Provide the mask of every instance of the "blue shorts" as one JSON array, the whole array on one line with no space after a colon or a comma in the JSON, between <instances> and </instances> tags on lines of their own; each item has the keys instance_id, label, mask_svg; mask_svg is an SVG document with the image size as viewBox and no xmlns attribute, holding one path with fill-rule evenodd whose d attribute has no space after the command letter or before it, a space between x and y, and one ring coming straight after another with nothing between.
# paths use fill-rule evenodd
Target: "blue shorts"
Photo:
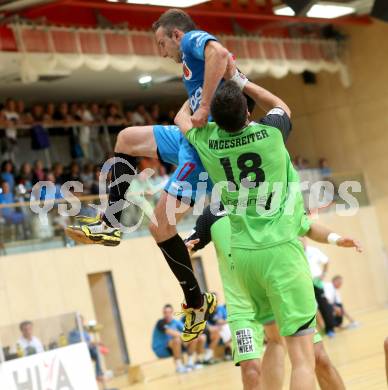
<instances>
[{"instance_id":1,"label":"blue shorts","mask_svg":"<svg viewBox=\"0 0 388 390\"><path fill-rule=\"evenodd\" d=\"M177 126L171 126L155 125L153 128L154 135L160 159L165 162L176 165L177 168L164 188L166 192L172 195L178 199L193 206L196 200L212 190L212 184L205 169L197 153L181 132Z\"/></svg>"},{"instance_id":2,"label":"blue shorts","mask_svg":"<svg viewBox=\"0 0 388 390\"><path fill-rule=\"evenodd\" d=\"M165 358L169 357L173 355L172 352L171 348L167 347L162 347L154 349L154 352L158 358Z\"/></svg>"}]
</instances>

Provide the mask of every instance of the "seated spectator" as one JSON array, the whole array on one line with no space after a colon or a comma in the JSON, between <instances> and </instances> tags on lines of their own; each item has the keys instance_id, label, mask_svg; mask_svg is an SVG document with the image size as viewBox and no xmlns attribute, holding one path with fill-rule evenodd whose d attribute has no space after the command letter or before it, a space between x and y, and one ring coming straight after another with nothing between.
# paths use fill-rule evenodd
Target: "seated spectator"
<instances>
[{"instance_id":1,"label":"seated spectator","mask_svg":"<svg viewBox=\"0 0 388 390\"><path fill-rule=\"evenodd\" d=\"M101 131L101 126L100 126L103 121L103 115L98 104L94 103L90 105L90 112L93 119L93 124L90 128L90 161L101 163L103 158L103 146L100 135Z\"/></svg>"},{"instance_id":2,"label":"seated spectator","mask_svg":"<svg viewBox=\"0 0 388 390\"><path fill-rule=\"evenodd\" d=\"M66 181L77 181L81 182L80 171L80 167L78 163L74 161L73 161L70 166L70 171L67 177L66 176Z\"/></svg>"},{"instance_id":3,"label":"seated spectator","mask_svg":"<svg viewBox=\"0 0 388 390\"><path fill-rule=\"evenodd\" d=\"M91 186L90 193L93 195L99 195L100 191L99 184L101 172L101 168L98 166L97 165L94 169L93 176L93 181ZM106 186L104 194L108 193L108 183L106 179L105 182Z\"/></svg>"},{"instance_id":4,"label":"seated spectator","mask_svg":"<svg viewBox=\"0 0 388 390\"><path fill-rule=\"evenodd\" d=\"M44 348L42 342L38 338L33 335L33 323L30 321L23 321L19 326L20 332L21 330L22 335L17 342L18 347L23 351L23 356L28 356L44 352Z\"/></svg>"},{"instance_id":5,"label":"seated spectator","mask_svg":"<svg viewBox=\"0 0 388 390\"><path fill-rule=\"evenodd\" d=\"M320 158L318 164L318 168L320 169L321 175L324 177L322 178L327 178L331 176L332 174L332 170L329 166L328 164L328 160L325 158Z\"/></svg>"},{"instance_id":6,"label":"seated spectator","mask_svg":"<svg viewBox=\"0 0 388 390\"><path fill-rule=\"evenodd\" d=\"M181 339L181 334L183 330L183 323L179 320L174 318L173 313L173 308L170 304L166 304L163 309L163 318L157 321L153 332L152 341L152 349L158 358L162 358L173 357L175 364L177 373L185 373L201 366L195 364L194 355L195 351L201 355L205 341L205 336L203 335L187 344L188 359L187 366L184 365L182 353L183 343Z\"/></svg>"},{"instance_id":7,"label":"seated spectator","mask_svg":"<svg viewBox=\"0 0 388 390\"><path fill-rule=\"evenodd\" d=\"M343 282L342 276L338 275L333 277L331 282L324 282L324 288L325 296L328 301L332 306L335 325L337 327L342 327L344 317L348 319L349 323L348 327L357 327L358 323L354 320L344 308L339 290L342 286Z\"/></svg>"},{"instance_id":8,"label":"seated spectator","mask_svg":"<svg viewBox=\"0 0 388 390\"><path fill-rule=\"evenodd\" d=\"M63 197L61 191L61 185L55 183L55 177L52 171L48 171L46 175L45 180L51 182L55 185L52 187L44 186L40 188L40 197L37 197L42 201L52 199L56 200L57 199L62 199Z\"/></svg>"},{"instance_id":9,"label":"seated spectator","mask_svg":"<svg viewBox=\"0 0 388 390\"><path fill-rule=\"evenodd\" d=\"M9 185L10 191L13 192L15 187L15 186L14 166L11 160L6 160L8 161L4 161L1 167L1 180L7 182Z\"/></svg>"},{"instance_id":10,"label":"seated spectator","mask_svg":"<svg viewBox=\"0 0 388 390\"><path fill-rule=\"evenodd\" d=\"M5 122L5 136L2 140L2 146L1 148L5 158L15 161L15 153L17 142L17 128L20 123L20 117L16 110L16 104L14 100L9 97L6 101L5 106L2 112L3 117Z\"/></svg>"},{"instance_id":11,"label":"seated spectator","mask_svg":"<svg viewBox=\"0 0 388 390\"><path fill-rule=\"evenodd\" d=\"M81 104L79 107L78 114L80 118L84 125L79 127L79 140L83 153L85 159L90 159L91 154L90 151L90 138L91 126L93 122L93 117L86 104Z\"/></svg>"},{"instance_id":12,"label":"seated spectator","mask_svg":"<svg viewBox=\"0 0 388 390\"><path fill-rule=\"evenodd\" d=\"M16 211L14 207L5 207L0 209L0 215L4 218L7 223L12 224L18 225L23 223L25 218L23 213L19 211ZM0 204L3 205L16 203L16 201L13 194L10 190L9 184L4 181L1 183Z\"/></svg>"},{"instance_id":13,"label":"seated spectator","mask_svg":"<svg viewBox=\"0 0 388 390\"><path fill-rule=\"evenodd\" d=\"M73 103L70 104L69 111L71 118L76 121L80 121L82 120L81 116L79 112L79 106L78 104L73 102Z\"/></svg>"},{"instance_id":14,"label":"seated spectator","mask_svg":"<svg viewBox=\"0 0 388 390\"><path fill-rule=\"evenodd\" d=\"M82 342L83 340L87 343L91 359L95 362L96 377L98 381L105 385L105 378L104 373L102 368L101 359L98 349L98 343L94 342L86 324L86 322L83 316L81 316L82 330L80 330L78 326L78 322L76 322L75 328L69 332L68 339L68 344L73 344Z\"/></svg>"},{"instance_id":15,"label":"seated spectator","mask_svg":"<svg viewBox=\"0 0 388 390\"><path fill-rule=\"evenodd\" d=\"M20 173L16 180L17 184L23 186L25 192L30 192L32 188L33 176L32 168L30 163L26 162L25 162L21 165L20 172Z\"/></svg>"},{"instance_id":16,"label":"seated spectator","mask_svg":"<svg viewBox=\"0 0 388 390\"><path fill-rule=\"evenodd\" d=\"M58 162L57 162L53 164L53 172L55 180L55 183L61 185L65 183L66 179L64 173L64 169L62 164Z\"/></svg>"},{"instance_id":17,"label":"seated spectator","mask_svg":"<svg viewBox=\"0 0 388 390\"><path fill-rule=\"evenodd\" d=\"M80 176L81 177L81 181L84 185L83 189L85 194L90 194L94 179L94 168L93 164L89 163L88 163L84 165L83 170Z\"/></svg>"},{"instance_id":18,"label":"seated spectator","mask_svg":"<svg viewBox=\"0 0 388 390\"><path fill-rule=\"evenodd\" d=\"M45 177L45 173L43 164L41 160L36 160L34 164L33 171L33 185L39 182L39 181L43 181Z\"/></svg>"}]
</instances>

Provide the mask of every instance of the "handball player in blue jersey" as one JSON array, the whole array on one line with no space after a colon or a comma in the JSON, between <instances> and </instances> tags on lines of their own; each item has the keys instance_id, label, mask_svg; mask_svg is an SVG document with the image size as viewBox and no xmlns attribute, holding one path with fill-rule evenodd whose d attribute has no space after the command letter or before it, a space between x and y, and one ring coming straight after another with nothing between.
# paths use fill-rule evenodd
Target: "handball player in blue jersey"
<instances>
[{"instance_id":1,"label":"handball player in blue jersey","mask_svg":"<svg viewBox=\"0 0 388 390\"><path fill-rule=\"evenodd\" d=\"M169 205L174 204L174 221L179 221L188 210L180 211L180 202L193 206L197 195L197 183L201 184L199 192L204 193L211 190L211 184L195 150L182 135L177 126L167 126L156 125L131 127L122 130L118 135L115 147L115 156L111 171L112 178L109 193L109 206L102 217L84 224L81 228L69 226L66 231L72 238L85 242L91 242L109 246L117 246L121 240L120 219L123 208L127 206L125 202L125 195L130 186L131 177L136 172L136 157L158 157L165 162L178 166L167 184L154 211L155 220L150 223L149 229L167 262L182 287L186 303L182 305L186 320L182 337L183 341L192 341L204 330L208 316L216 308L216 297L210 293L202 293L194 274L187 248L178 233L167 211ZM201 127L208 122L211 100L226 71L235 68L234 61L230 54L217 40L213 35L198 29L188 14L181 10L171 9L161 15L153 25L153 29L161 55L183 65L183 80L193 114L192 121L194 126Z\"/></svg>"}]
</instances>

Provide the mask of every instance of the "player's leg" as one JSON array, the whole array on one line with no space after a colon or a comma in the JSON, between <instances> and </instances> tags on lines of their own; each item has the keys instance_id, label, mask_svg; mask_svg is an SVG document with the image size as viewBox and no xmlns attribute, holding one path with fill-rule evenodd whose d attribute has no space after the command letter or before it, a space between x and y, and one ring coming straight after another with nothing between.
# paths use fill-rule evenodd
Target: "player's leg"
<instances>
[{"instance_id":1,"label":"player's leg","mask_svg":"<svg viewBox=\"0 0 388 390\"><path fill-rule=\"evenodd\" d=\"M311 332L310 334L287 336L286 339L287 346L292 368L290 386L290 390L298 390L303 389L308 390L312 390L316 388L315 383L315 376L314 374L315 366L313 340L313 335Z\"/></svg>"},{"instance_id":2,"label":"player's leg","mask_svg":"<svg viewBox=\"0 0 388 390\"><path fill-rule=\"evenodd\" d=\"M182 239L177 232L176 225L195 202L198 199L205 195L208 184L207 180L203 181L203 190L199 189L197 185L205 171L196 152L184 138L177 127L176 131L172 130L168 133L174 137L175 146L180 150L175 151L178 156L178 167L167 184L154 212L156 223L151 222L149 226L150 231L156 241L172 271L180 283L185 296L186 304L182 307L185 314L185 328L182 334L183 340L187 342L197 337L205 328L208 315L214 311L216 304L215 295L210 293L202 293L194 274L189 253ZM164 157L164 153L160 153L163 160L168 161Z\"/></svg>"},{"instance_id":3,"label":"player's leg","mask_svg":"<svg viewBox=\"0 0 388 390\"><path fill-rule=\"evenodd\" d=\"M233 359L235 364L241 366L241 373L244 390L257 390L261 388L260 385L262 371L260 365L260 360L263 354L263 347L264 337L263 326L258 322L249 316L246 318L240 318L228 322L229 324L232 336L232 341Z\"/></svg>"},{"instance_id":4,"label":"player's leg","mask_svg":"<svg viewBox=\"0 0 388 390\"><path fill-rule=\"evenodd\" d=\"M260 360L258 359L253 359L251 360L245 360L240 363L241 369L241 374L243 385L244 390L259 390L263 387L260 384L261 371Z\"/></svg>"},{"instance_id":5,"label":"player's leg","mask_svg":"<svg viewBox=\"0 0 388 390\"><path fill-rule=\"evenodd\" d=\"M265 390L281 390L283 387L285 372L285 366L286 346L284 338L280 335L279 330L275 322L264 324L264 328L267 339L267 344L262 361L262 383Z\"/></svg>"},{"instance_id":6,"label":"player's leg","mask_svg":"<svg viewBox=\"0 0 388 390\"><path fill-rule=\"evenodd\" d=\"M262 312L263 305L268 306L268 302L279 328L281 335L288 336L288 347L292 364L292 389L313 389L315 385L314 358L312 338L315 326L316 305L311 277L301 244L297 240L262 250L246 250L232 248L232 255L236 265L236 270L241 285L246 287L260 316ZM257 301L258 297L264 295L261 300ZM305 383L306 387L299 385ZM264 317L261 322L265 323Z\"/></svg>"},{"instance_id":7,"label":"player's leg","mask_svg":"<svg viewBox=\"0 0 388 390\"><path fill-rule=\"evenodd\" d=\"M136 173L137 163L137 156L157 158L157 144L155 139L153 126L143 126L139 127L129 127L121 131L118 135L115 147L115 154L113 159L110 163L111 183L109 190L108 208L105 211L102 222L98 219L87 221L81 229L73 227L69 227L65 232L73 239L86 243L98 243L111 246L119 245L121 238L121 233L118 225L120 221L122 212L125 205L125 195L131 183L133 177Z\"/></svg>"},{"instance_id":8,"label":"player's leg","mask_svg":"<svg viewBox=\"0 0 388 390\"><path fill-rule=\"evenodd\" d=\"M299 240L294 240L263 251L263 267L262 271L263 279L278 327L282 336L286 336L287 347L292 367L290 389L315 389L315 364L313 338L315 331L317 306L315 300L313 285L309 268L304 253L303 248Z\"/></svg>"},{"instance_id":9,"label":"player's leg","mask_svg":"<svg viewBox=\"0 0 388 390\"><path fill-rule=\"evenodd\" d=\"M345 390L345 386L343 381L340 375L330 360L330 359L325 350L322 340L314 342L314 349L316 366L315 370L316 374L321 390Z\"/></svg>"}]
</instances>

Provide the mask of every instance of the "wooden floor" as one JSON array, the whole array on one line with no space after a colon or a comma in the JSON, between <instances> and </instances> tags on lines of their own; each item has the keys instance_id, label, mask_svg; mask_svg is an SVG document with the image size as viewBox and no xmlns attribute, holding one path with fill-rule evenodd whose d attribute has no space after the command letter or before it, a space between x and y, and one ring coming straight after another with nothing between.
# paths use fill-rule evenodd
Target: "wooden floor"
<instances>
[{"instance_id":1,"label":"wooden floor","mask_svg":"<svg viewBox=\"0 0 388 390\"><path fill-rule=\"evenodd\" d=\"M347 390L381 390L386 389L383 347L383 340L388 334L388 310L379 310L357 316L357 320L362 324L359 328L341 332L332 340L325 339L325 346L332 360L340 372L345 382ZM124 387L119 390L162 390L167 389L192 390L196 389L207 390L234 390L242 388L240 378L239 369L234 367L232 363L224 362L184 375L171 375L147 383ZM289 366L286 373L289 377Z\"/></svg>"}]
</instances>

